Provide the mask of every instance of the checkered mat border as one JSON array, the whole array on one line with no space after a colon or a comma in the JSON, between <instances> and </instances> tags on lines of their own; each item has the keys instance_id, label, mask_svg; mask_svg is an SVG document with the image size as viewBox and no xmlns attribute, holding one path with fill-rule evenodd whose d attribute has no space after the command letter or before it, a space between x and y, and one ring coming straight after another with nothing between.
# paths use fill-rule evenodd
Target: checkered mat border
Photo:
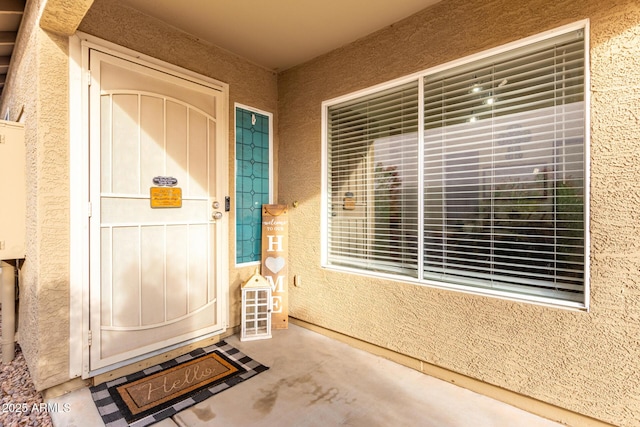
<instances>
[{"instance_id":1,"label":"checkered mat border","mask_svg":"<svg viewBox=\"0 0 640 427\"><path fill-rule=\"evenodd\" d=\"M213 345L195 350L187 354L163 363L146 369L90 388L91 394L106 427L142 427L155 423L172 416L181 411L258 374L269 368L252 359L224 341L222 341ZM231 377L224 381L198 391L193 394L184 396L182 399L168 407L158 408L158 410L140 419L128 423L123 413L109 391L109 388L115 387L128 382L137 380L143 377L194 359L216 351L237 364L246 371Z\"/></svg>"}]
</instances>

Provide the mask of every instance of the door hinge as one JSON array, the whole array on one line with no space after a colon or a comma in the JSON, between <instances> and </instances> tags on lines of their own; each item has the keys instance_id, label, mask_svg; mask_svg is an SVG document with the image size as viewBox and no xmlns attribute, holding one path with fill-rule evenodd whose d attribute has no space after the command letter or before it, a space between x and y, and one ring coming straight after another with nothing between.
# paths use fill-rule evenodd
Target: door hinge
<instances>
[{"instance_id":1,"label":"door hinge","mask_svg":"<svg viewBox=\"0 0 640 427\"><path fill-rule=\"evenodd\" d=\"M92 217L92 204L90 201L87 206L87 215L89 218Z\"/></svg>"},{"instance_id":2,"label":"door hinge","mask_svg":"<svg viewBox=\"0 0 640 427\"><path fill-rule=\"evenodd\" d=\"M89 69L86 74L87 80L88 87L89 85L90 87L92 83L91 76L91 72Z\"/></svg>"},{"instance_id":3,"label":"door hinge","mask_svg":"<svg viewBox=\"0 0 640 427\"><path fill-rule=\"evenodd\" d=\"M92 332L90 329L88 332L88 346L91 346L92 344Z\"/></svg>"}]
</instances>

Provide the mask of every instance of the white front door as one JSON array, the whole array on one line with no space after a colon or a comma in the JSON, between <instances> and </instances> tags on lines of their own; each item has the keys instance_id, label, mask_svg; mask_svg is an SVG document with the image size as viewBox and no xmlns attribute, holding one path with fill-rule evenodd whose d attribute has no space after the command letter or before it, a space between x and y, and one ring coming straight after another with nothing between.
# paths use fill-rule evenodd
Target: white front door
<instances>
[{"instance_id":1,"label":"white front door","mask_svg":"<svg viewBox=\"0 0 640 427\"><path fill-rule=\"evenodd\" d=\"M90 123L90 349L90 367L91 371L112 365L192 339L224 330L226 309L222 287L227 284L226 246L228 221L224 210L227 187L226 124L226 95L222 89L166 71L95 50L89 50L91 81L89 93Z\"/></svg>"}]
</instances>

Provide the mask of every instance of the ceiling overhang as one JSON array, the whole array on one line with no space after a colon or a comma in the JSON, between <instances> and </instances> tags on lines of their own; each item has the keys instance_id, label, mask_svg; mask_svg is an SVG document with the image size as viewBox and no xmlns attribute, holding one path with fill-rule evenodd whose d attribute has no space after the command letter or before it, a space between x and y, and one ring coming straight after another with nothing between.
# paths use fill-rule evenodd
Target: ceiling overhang
<instances>
[{"instance_id":1,"label":"ceiling overhang","mask_svg":"<svg viewBox=\"0 0 640 427\"><path fill-rule=\"evenodd\" d=\"M43 9L40 19L40 26L45 30L51 31L55 33L70 36L74 34L83 18L95 0L47 0Z\"/></svg>"},{"instance_id":2,"label":"ceiling overhang","mask_svg":"<svg viewBox=\"0 0 640 427\"><path fill-rule=\"evenodd\" d=\"M436 3L441 0L278 0L272 1L256 0L226 1L193 0L121 0L124 4L167 23L202 40L222 48L271 70L280 71L302 63L359 39L395 23Z\"/></svg>"},{"instance_id":3,"label":"ceiling overhang","mask_svg":"<svg viewBox=\"0 0 640 427\"><path fill-rule=\"evenodd\" d=\"M436 0L325 0L278 0L274 1L254 0L229 1L191 0L118 0L123 4L162 21L205 42L222 48L265 68L276 71L284 70L300 64L364 37L401 20L440 1ZM95 0L45 0L40 18L40 26L45 30L69 36L75 32ZM5 0L0 3L0 91L4 86L25 8L25 0Z\"/></svg>"}]
</instances>

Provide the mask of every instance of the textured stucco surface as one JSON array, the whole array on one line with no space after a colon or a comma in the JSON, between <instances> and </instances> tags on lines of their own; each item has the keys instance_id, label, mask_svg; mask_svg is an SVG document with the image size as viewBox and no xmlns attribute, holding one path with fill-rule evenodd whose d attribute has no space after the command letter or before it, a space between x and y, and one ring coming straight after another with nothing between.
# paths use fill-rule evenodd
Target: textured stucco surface
<instances>
[{"instance_id":1,"label":"textured stucco surface","mask_svg":"<svg viewBox=\"0 0 640 427\"><path fill-rule=\"evenodd\" d=\"M40 19L40 26L44 29L59 34L69 36L75 33L78 25L93 2L93 0L47 0Z\"/></svg>"},{"instance_id":2,"label":"textured stucco surface","mask_svg":"<svg viewBox=\"0 0 640 427\"><path fill-rule=\"evenodd\" d=\"M636 1L558 0L509 1L447 0L372 35L279 75L280 157L287 160L279 170L279 203L299 202L298 207L290 209L290 275L300 275L302 286L290 285L290 315L307 321L530 397L613 424L632 427L640 418L640 190L638 183L640 172L640 7ZM589 312L570 311L342 273L320 268L321 138L321 105L323 101L586 18L590 19L591 91L591 303Z\"/></svg>"},{"instance_id":3,"label":"textured stucco surface","mask_svg":"<svg viewBox=\"0 0 640 427\"><path fill-rule=\"evenodd\" d=\"M298 208L290 208L290 278L299 274L301 286L289 286L290 313L295 317L554 405L618 425L633 426L640 417L640 192L637 182L640 175L640 7L634 0L583 1L559 0L506 1L446 0L393 26L284 73L279 76L120 5L116 0L96 0L80 25L80 30L229 84L229 194L233 195L233 107L235 101L273 113L277 156L286 160L278 170L279 203L298 202ZM576 312L334 272L320 268L321 101L344 94L585 18L590 18L591 92L591 311ZM43 389L68 380L69 292L69 160L67 39L39 29L36 15L43 1L30 1L1 109L9 109L13 120L24 105L28 169L27 255L20 292L20 341L37 388ZM234 236L232 227L229 232L230 323L236 327L240 317L239 285L253 273L252 268L237 269L233 266ZM233 204L229 224L234 223Z\"/></svg>"},{"instance_id":4,"label":"textured stucco surface","mask_svg":"<svg viewBox=\"0 0 640 427\"><path fill-rule=\"evenodd\" d=\"M28 3L10 74L3 98L2 111L9 111L11 120L17 119L19 113L24 107L25 139L27 150L27 237L26 259L21 275L19 314L19 341L37 388L62 382L68 379L68 339L69 335L68 314L69 307L68 278L69 250L68 225L69 221L68 212L69 188L68 171L67 85L68 75L66 39L49 35L38 28L38 12L42 4L39 0Z\"/></svg>"}]
</instances>

